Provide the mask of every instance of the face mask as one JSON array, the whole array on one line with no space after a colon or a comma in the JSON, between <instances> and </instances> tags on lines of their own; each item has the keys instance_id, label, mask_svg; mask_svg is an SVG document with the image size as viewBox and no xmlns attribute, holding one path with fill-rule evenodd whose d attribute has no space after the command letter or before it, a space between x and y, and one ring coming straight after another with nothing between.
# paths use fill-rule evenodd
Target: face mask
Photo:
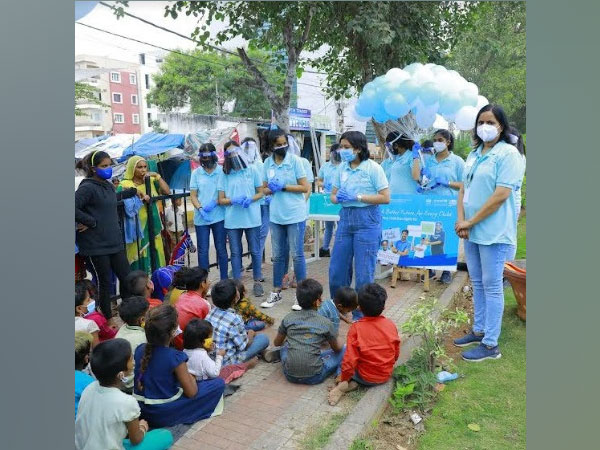
<instances>
[{"instance_id":1,"label":"face mask","mask_svg":"<svg viewBox=\"0 0 600 450\"><path fill-rule=\"evenodd\" d=\"M354 153L353 149L352 149L343 148L338 150L342 160L346 162L350 162L354 160L355 160L357 155Z\"/></svg>"},{"instance_id":2,"label":"face mask","mask_svg":"<svg viewBox=\"0 0 600 450\"><path fill-rule=\"evenodd\" d=\"M209 350L213 349L212 348L213 342L213 338L211 337L204 339L204 343L203 345L204 349Z\"/></svg>"},{"instance_id":3,"label":"face mask","mask_svg":"<svg viewBox=\"0 0 600 450\"><path fill-rule=\"evenodd\" d=\"M281 157L285 157L287 150L289 146L288 145L284 145L284 146L274 148L273 151L276 155Z\"/></svg>"},{"instance_id":4,"label":"face mask","mask_svg":"<svg viewBox=\"0 0 600 450\"><path fill-rule=\"evenodd\" d=\"M88 314L93 313L95 310L95 301L91 301L87 306Z\"/></svg>"},{"instance_id":5,"label":"face mask","mask_svg":"<svg viewBox=\"0 0 600 450\"><path fill-rule=\"evenodd\" d=\"M211 169L215 167L217 162L212 159L207 159L209 160L202 159L201 162L202 167L206 169Z\"/></svg>"},{"instance_id":6,"label":"face mask","mask_svg":"<svg viewBox=\"0 0 600 450\"><path fill-rule=\"evenodd\" d=\"M498 136L499 132L495 126L487 124L484 124L477 127L477 135L485 142L489 142L494 140Z\"/></svg>"},{"instance_id":7,"label":"face mask","mask_svg":"<svg viewBox=\"0 0 600 450\"><path fill-rule=\"evenodd\" d=\"M119 375L119 378L122 383L126 386L130 384L133 381L134 377L134 373L129 374L131 375L125 375L122 371Z\"/></svg>"},{"instance_id":8,"label":"face mask","mask_svg":"<svg viewBox=\"0 0 600 450\"><path fill-rule=\"evenodd\" d=\"M433 143L433 148L435 152L435 153L439 153L445 150L446 146L446 144L442 142L437 142L437 141Z\"/></svg>"},{"instance_id":9,"label":"face mask","mask_svg":"<svg viewBox=\"0 0 600 450\"><path fill-rule=\"evenodd\" d=\"M96 171L97 176L105 180L111 179L112 175L112 167L104 168L98 168L97 166Z\"/></svg>"},{"instance_id":10,"label":"face mask","mask_svg":"<svg viewBox=\"0 0 600 450\"><path fill-rule=\"evenodd\" d=\"M178 325L176 330L173 333L173 337L175 337L183 333L183 332L179 326L180 325Z\"/></svg>"}]
</instances>

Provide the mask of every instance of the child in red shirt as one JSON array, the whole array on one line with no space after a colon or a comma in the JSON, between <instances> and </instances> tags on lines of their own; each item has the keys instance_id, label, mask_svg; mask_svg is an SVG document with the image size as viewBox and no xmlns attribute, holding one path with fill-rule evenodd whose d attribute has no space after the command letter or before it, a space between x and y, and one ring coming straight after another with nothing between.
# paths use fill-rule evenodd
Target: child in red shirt
<instances>
[{"instance_id":1,"label":"child in red shirt","mask_svg":"<svg viewBox=\"0 0 600 450\"><path fill-rule=\"evenodd\" d=\"M341 373L338 384L329 393L328 398L330 405L335 405L345 393L357 388L359 384L366 386L372 386L385 383L390 379L395 363L400 355L400 338L396 326L392 321L381 315L384 309L387 296L386 290L375 282L361 287L358 293L358 303L364 317L355 322L351 325L347 335L346 351L341 364Z\"/></svg>"},{"instance_id":2,"label":"child in red shirt","mask_svg":"<svg viewBox=\"0 0 600 450\"><path fill-rule=\"evenodd\" d=\"M92 301L89 303L94 305L89 308L90 312L85 317L86 319L94 321L97 325L99 329L98 335L99 337L99 342L114 338L118 330L116 327L110 325L104 315L97 310L95 300L97 296L97 288L89 279L84 279L75 283L75 290L86 291Z\"/></svg>"}]
</instances>

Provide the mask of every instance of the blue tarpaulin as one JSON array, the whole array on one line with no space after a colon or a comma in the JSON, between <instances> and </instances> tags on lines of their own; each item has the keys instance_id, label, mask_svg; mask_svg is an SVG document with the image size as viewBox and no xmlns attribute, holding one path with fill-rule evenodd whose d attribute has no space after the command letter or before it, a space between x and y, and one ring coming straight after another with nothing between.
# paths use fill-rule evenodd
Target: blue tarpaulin
<instances>
[{"instance_id":1,"label":"blue tarpaulin","mask_svg":"<svg viewBox=\"0 0 600 450\"><path fill-rule=\"evenodd\" d=\"M184 144L185 136L184 134L170 134L146 133L138 140L124 150L123 154L119 161L123 161L134 155L145 157L160 154L175 148L183 148Z\"/></svg>"},{"instance_id":2,"label":"blue tarpaulin","mask_svg":"<svg viewBox=\"0 0 600 450\"><path fill-rule=\"evenodd\" d=\"M78 140L80 141L75 142L75 154L84 149L100 141L107 139L110 136L107 134L108 135L103 135L98 137L90 138L85 138Z\"/></svg>"},{"instance_id":3,"label":"blue tarpaulin","mask_svg":"<svg viewBox=\"0 0 600 450\"><path fill-rule=\"evenodd\" d=\"M191 169L191 165L189 160L183 160L179 166L173 174L168 183L171 189L175 189L182 190L184 189L189 191L190 187Z\"/></svg>"}]
</instances>

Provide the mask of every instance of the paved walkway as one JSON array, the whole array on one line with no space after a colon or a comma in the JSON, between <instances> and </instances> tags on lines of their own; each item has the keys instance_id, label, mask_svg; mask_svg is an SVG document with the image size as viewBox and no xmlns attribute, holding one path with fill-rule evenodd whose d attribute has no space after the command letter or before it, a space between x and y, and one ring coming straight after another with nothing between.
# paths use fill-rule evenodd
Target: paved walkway
<instances>
[{"instance_id":1,"label":"paved walkway","mask_svg":"<svg viewBox=\"0 0 600 450\"><path fill-rule=\"evenodd\" d=\"M301 448L301 443L307 434L316 429L332 414L347 412L358 400L347 395L334 408L327 403L327 387L333 384L333 378L317 386L294 385L286 381L283 375L280 363L269 364L262 361L255 367L234 383L242 386L235 394L225 399L225 406L223 415L196 423L175 444L173 449L203 450L218 449L291 449ZM387 289L388 299L384 315L400 325L406 318L407 309L423 298L422 284L411 281L399 281L395 289L389 288L389 278L380 282ZM275 325L264 330L272 341L276 334L278 325L283 317L290 312L294 300L295 288L283 291L283 303L264 311L276 318ZM329 257L310 263L307 267L308 276L321 282L327 296ZM272 265L266 262L263 266L266 296L272 286ZM251 293L252 283L250 273L246 272L243 280ZM349 325L341 321L340 336L345 338ZM431 294L443 289L433 282ZM217 275L215 269L211 274L211 279ZM257 306L263 298L254 301Z\"/></svg>"}]
</instances>

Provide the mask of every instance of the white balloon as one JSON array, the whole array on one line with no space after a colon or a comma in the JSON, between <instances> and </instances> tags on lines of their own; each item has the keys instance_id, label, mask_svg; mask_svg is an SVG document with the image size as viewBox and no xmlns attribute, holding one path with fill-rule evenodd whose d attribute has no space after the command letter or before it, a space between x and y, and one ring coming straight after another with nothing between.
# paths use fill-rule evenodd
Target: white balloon
<instances>
[{"instance_id":1,"label":"white balloon","mask_svg":"<svg viewBox=\"0 0 600 450\"><path fill-rule=\"evenodd\" d=\"M475 124L476 117L479 110L472 106L463 106L456 114L455 122L458 129L464 131L470 130L474 128Z\"/></svg>"},{"instance_id":2,"label":"white balloon","mask_svg":"<svg viewBox=\"0 0 600 450\"><path fill-rule=\"evenodd\" d=\"M471 82L467 82L464 89L466 89L472 92L477 96L479 93L477 85Z\"/></svg>"},{"instance_id":3,"label":"white balloon","mask_svg":"<svg viewBox=\"0 0 600 450\"><path fill-rule=\"evenodd\" d=\"M441 115L437 114L436 113L436 118L433 124L433 127L437 129L448 129L449 124Z\"/></svg>"},{"instance_id":4,"label":"white balloon","mask_svg":"<svg viewBox=\"0 0 600 450\"><path fill-rule=\"evenodd\" d=\"M422 63L415 62L404 67L403 71L407 72L412 75L420 68L424 66L423 65Z\"/></svg>"},{"instance_id":5,"label":"white balloon","mask_svg":"<svg viewBox=\"0 0 600 450\"><path fill-rule=\"evenodd\" d=\"M389 81L398 84L410 78L411 76L410 74L399 68L392 68L386 73L385 78Z\"/></svg>"},{"instance_id":6,"label":"white balloon","mask_svg":"<svg viewBox=\"0 0 600 450\"><path fill-rule=\"evenodd\" d=\"M489 103L488 99L486 97L479 95L478 94L478 99L476 107L478 111Z\"/></svg>"},{"instance_id":7,"label":"white balloon","mask_svg":"<svg viewBox=\"0 0 600 450\"><path fill-rule=\"evenodd\" d=\"M419 68L413 73L412 78L413 79L420 85L422 85L428 82L432 82L435 78L430 69L424 66Z\"/></svg>"}]
</instances>

